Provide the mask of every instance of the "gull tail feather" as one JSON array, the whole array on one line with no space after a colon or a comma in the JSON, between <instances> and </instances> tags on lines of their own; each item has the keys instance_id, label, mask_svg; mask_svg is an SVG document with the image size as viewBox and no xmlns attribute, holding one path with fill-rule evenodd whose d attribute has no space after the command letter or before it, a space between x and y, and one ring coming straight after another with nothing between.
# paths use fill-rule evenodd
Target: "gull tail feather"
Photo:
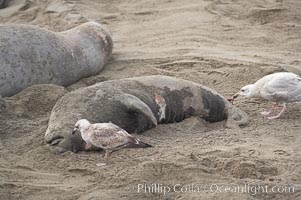
<instances>
[{"instance_id":1,"label":"gull tail feather","mask_svg":"<svg viewBox=\"0 0 301 200\"><path fill-rule=\"evenodd\" d=\"M138 142L140 143L128 143L126 146L126 148L147 148L154 147L152 145L145 143L141 141Z\"/></svg>"}]
</instances>

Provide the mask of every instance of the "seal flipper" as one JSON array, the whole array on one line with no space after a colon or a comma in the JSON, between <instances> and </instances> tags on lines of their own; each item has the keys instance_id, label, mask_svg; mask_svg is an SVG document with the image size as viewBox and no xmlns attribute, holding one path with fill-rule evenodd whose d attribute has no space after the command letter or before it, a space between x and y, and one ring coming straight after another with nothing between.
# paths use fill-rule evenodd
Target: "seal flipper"
<instances>
[{"instance_id":1,"label":"seal flipper","mask_svg":"<svg viewBox=\"0 0 301 200\"><path fill-rule=\"evenodd\" d=\"M248 115L243 111L232 105L228 103L227 102L228 106L227 111L228 109L227 115L226 126L229 128L236 128L240 127L245 126L247 125L249 120L248 119Z\"/></svg>"},{"instance_id":2,"label":"seal flipper","mask_svg":"<svg viewBox=\"0 0 301 200\"><path fill-rule=\"evenodd\" d=\"M127 110L127 112L132 112L138 115L137 117L138 121L138 126L135 130L134 132L139 133L143 131L154 127L158 124L157 120L152 111L147 104L146 104L140 99L133 95L123 93L123 95L119 95L116 97L114 98L117 100L121 103L126 106ZM150 125L145 123L145 120L142 119L146 119L152 123Z\"/></svg>"}]
</instances>

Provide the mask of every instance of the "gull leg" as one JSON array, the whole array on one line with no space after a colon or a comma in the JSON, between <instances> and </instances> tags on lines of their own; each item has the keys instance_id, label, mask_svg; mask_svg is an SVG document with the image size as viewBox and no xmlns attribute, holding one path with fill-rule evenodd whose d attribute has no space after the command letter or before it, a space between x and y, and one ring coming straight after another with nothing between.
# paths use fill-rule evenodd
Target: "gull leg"
<instances>
[{"instance_id":1,"label":"gull leg","mask_svg":"<svg viewBox=\"0 0 301 200\"><path fill-rule=\"evenodd\" d=\"M106 165L108 165L108 161L111 153L112 152L106 151L106 155L105 160Z\"/></svg>"},{"instance_id":2,"label":"gull leg","mask_svg":"<svg viewBox=\"0 0 301 200\"><path fill-rule=\"evenodd\" d=\"M92 144L86 143L84 148L85 150L89 150L92 146Z\"/></svg>"},{"instance_id":3,"label":"gull leg","mask_svg":"<svg viewBox=\"0 0 301 200\"><path fill-rule=\"evenodd\" d=\"M105 154L104 159L105 157L105 163L97 163L97 166L100 167L108 165L108 161L110 154L111 153L107 150L105 150Z\"/></svg>"},{"instance_id":4,"label":"gull leg","mask_svg":"<svg viewBox=\"0 0 301 200\"><path fill-rule=\"evenodd\" d=\"M278 115L270 117L267 118L270 119L275 119L280 117L286 109L286 104L285 103L281 104L283 105L283 107L281 111L280 111Z\"/></svg>"},{"instance_id":5,"label":"gull leg","mask_svg":"<svg viewBox=\"0 0 301 200\"><path fill-rule=\"evenodd\" d=\"M272 111L273 111L276 106L278 106L278 103L274 103L272 107L271 106L270 110L261 112L262 115L266 116L270 115Z\"/></svg>"}]
</instances>

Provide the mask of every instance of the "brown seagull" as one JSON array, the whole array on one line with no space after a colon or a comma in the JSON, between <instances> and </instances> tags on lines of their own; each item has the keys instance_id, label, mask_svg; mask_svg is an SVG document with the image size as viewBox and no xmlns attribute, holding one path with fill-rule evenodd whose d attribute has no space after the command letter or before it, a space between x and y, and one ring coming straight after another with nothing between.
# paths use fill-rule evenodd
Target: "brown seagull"
<instances>
[{"instance_id":1,"label":"brown seagull","mask_svg":"<svg viewBox=\"0 0 301 200\"><path fill-rule=\"evenodd\" d=\"M93 145L101 148L105 150L105 163L98 163L97 166L107 165L110 154L113 152L123 148L147 148L152 146L141 141L138 138L131 135L116 125L112 123L99 123L91 124L87 119L80 119L75 125L75 127L72 133L73 134L78 130L79 130L83 139L86 143L86 149Z\"/></svg>"}]
</instances>

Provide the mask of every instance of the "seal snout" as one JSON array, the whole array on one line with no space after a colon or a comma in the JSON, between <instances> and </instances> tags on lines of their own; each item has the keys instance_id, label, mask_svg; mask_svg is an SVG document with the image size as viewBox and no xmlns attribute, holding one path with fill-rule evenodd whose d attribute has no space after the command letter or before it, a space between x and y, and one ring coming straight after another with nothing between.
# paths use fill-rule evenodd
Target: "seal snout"
<instances>
[{"instance_id":1,"label":"seal snout","mask_svg":"<svg viewBox=\"0 0 301 200\"><path fill-rule=\"evenodd\" d=\"M58 154L65 153L63 152L70 151L77 152L79 148L73 147L72 142L71 140L60 135L53 136L55 137L45 139L46 143L47 143L49 148L53 153Z\"/></svg>"},{"instance_id":2,"label":"seal snout","mask_svg":"<svg viewBox=\"0 0 301 200\"><path fill-rule=\"evenodd\" d=\"M45 140L47 144L50 144L52 146L58 145L60 143L64 140L64 137L62 136L56 135L58 136L56 136L52 138L47 139Z\"/></svg>"}]
</instances>

